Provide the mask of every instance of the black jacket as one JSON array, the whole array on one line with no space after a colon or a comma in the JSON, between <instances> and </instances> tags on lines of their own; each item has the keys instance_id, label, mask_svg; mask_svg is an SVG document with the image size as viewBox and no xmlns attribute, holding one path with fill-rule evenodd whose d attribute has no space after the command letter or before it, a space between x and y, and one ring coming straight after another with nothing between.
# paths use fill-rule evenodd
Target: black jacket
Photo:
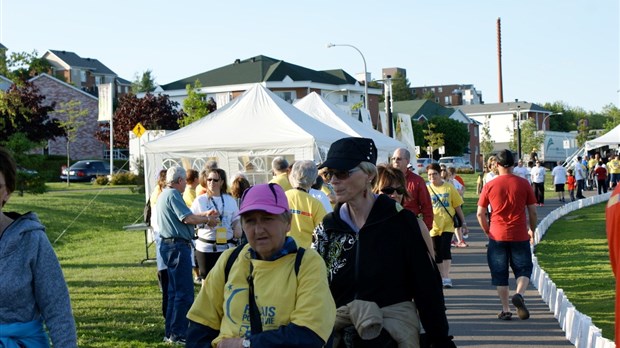
<instances>
[{"instance_id":1,"label":"black jacket","mask_svg":"<svg viewBox=\"0 0 620 348\"><path fill-rule=\"evenodd\" d=\"M340 217L339 212L342 205L338 204L333 212L325 216L322 224L315 231L315 247L326 262L331 291L337 307L343 306L355 299L375 302L381 307L413 299L417 306L422 324L431 341L442 340L448 337L448 327L441 278L436 265L431 259L414 214L387 196L379 194L365 224L357 234Z\"/></svg>"}]
</instances>

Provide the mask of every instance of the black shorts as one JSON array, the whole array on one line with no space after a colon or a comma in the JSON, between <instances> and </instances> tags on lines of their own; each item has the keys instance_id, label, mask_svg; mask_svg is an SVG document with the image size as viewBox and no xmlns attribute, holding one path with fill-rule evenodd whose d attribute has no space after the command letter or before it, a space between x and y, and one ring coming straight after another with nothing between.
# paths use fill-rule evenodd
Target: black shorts
<instances>
[{"instance_id":1,"label":"black shorts","mask_svg":"<svg viewBox=\"0 0 620 348\"><path fill-rule=\"evenodd\" d=\"M565 184L556 184L555 187L555 192L562 192L566 191L564 189Z\"/></svg>"}]
</instances>

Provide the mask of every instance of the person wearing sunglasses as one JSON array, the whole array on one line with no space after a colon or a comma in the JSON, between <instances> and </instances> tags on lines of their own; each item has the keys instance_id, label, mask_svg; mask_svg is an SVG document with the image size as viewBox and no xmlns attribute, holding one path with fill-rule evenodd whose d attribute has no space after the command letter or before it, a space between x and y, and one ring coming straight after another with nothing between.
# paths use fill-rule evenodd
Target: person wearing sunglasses
<instances>
[{"instance_id":1,"label":"person wearing sunglasses","mask_svg":"<svg viewBox=\"0 0 620 348\"><path fill-rule=\"evenodd\" d=\"M213 217L213 221L210 223L199 225L197 231L197 238L195 241L195 252L197 264L200 271L199 273L200 280L205 279L208 273L215 264L222 252L232 247L236 246L234 239L241 237L241 228L238 219L234 219L238 209L237 202L232 196L227 193L228 190L226 178L226 173L223 169L215 168L207 171L203 170L200 174L200 182L206 189L206 193L197 197L192 204L191 209L193 213L206 213Z\"/></svg>"},{"instance_id":2,"label":"person wearing sunglasses","mask_svg":"<svg viewBox=\"0 0 620 348\"><path fill-rule=\"evenodd\" d=\"M449 332L440 275L423 238L416 216L386 195L373 193L373 186L377 179L377 149L372 139L351 137L338 140L330 146L326 159L318 168L326 168L325 177L333 187L338 202L333 212L326 215L321 225L316 228L314 247L324 259L327 266L330 289L336 304L338 315L332 339L333 347L384 347L419 341L420 318L429 341L435 347L454 347ZM353 323L373 318L381 318L376 324L381 326L371 332L359 329ZM367 311L360 311L360 307L374 309L366 315ZM382 320L389 317L394 320Z\"/></svg>"},{"instance_id":3,"label":"person wearing sunglasses","mask_svg":"<svg viewBox=\"0 0 620 348\"><path fill-rule=\"evenodd\" d=\"M255 185L245 191L238 214L249 243L226 251L209 274L188 314L190 322L186 347L298 347L319 348L324 347L333 327L336 311L334 303L329 291L325 264L316 251L298 247L293 238L286 236L291 227L291 214L286 195L281 186L272 183Z\"/></svg>"},{"instance_id":4,"label":"person wearing sunglasses","mask_svg":"<svg viewBox=\"0 0 620 348\"><path fill-rule=\"evenodd\" d=\"M408 193L406 189L406 182L405 175L398 169L383 165L377 166L378 173L376 182L374 186L373 192L377 194L385 194L394 200L402 206L403 206L405 201L408 197ZM432 245L432 241L430 237L429 231L424 222L420 217L417 220L424 239L427 245L428 251L433 250Z\"/></svg>"}]
</instances>

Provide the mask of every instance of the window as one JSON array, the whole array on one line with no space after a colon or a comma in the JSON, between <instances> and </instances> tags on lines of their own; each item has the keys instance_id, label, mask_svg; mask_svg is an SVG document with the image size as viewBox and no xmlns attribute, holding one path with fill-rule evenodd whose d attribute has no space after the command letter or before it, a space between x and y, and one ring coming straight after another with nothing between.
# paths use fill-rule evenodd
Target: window
<instances>
[{"instance_id":1,"label":"window","mask_svg":"<svg viewBox=\"0 0 620 348\"><path fill-rule=\"evenodd\" d=\"M450 97L451 96L445 96L444 99L444 103L445 105L449 105L451 104Z\"/></svg>"},{"instance_id":2,"label":"window","mask_svg":"<svg viewBox=\"0 0 620 348\"><path fill-rule=\"evenodd\" d=\"M342 101L346 103L348 100L348 96L347 95L343 95L342 97Z\"/></svg>"},{"instance_id":3,"label":"window","mask_svg":"<svg viewBox=\"0 0 620 348\"><path fill-rule=\"evenodd\" d=\"M435 93L435 88L433 87L429 90L431 90L431 92Z\"/></svg>"},{"instance_id":4,"label":"window","mask_svg":"<svg viewBox=\"0 0 620 348\"><path fill-rule=\"evenodd\" d=\"M291 103L296 99L296 92L294 91L273 91L276 95L288 102Z\"/></svg>"},{"instance_id":5,"label":"window","mask_svg":"<svg viewBox=\"0 0 620 348\"><path fill-rule=\"evenodd\" d=\"M87 82L87 75L85 70L80 70L80 81L83 83Z\"/></svg>"},{"instance_id":6,"label":"window","mask_svg":"<svg viewBox=\"0 0 620 348\"><path fill-rule=\"evenodd\" d=\"M103 83L103 76L95 76L95 85L98 85Z\"/></svg>"},{"instance_id":7,"label":"window","mask_svg":"<svg viewBox=\"0 0 620 348\"><path fill-rule=\"evenodd\" d=\"M438 92L441 93L443 92L443 88L442 87L438 87Z\"/></svg>"}]
</instances>

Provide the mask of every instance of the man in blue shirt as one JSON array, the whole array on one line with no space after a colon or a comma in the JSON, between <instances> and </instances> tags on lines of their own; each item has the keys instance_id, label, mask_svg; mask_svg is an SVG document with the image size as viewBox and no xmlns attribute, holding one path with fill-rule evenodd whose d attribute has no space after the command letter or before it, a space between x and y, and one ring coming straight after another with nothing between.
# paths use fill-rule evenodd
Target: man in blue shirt
<instances>
[{"instance_id":1,"label":"man in blue shirt","mask_svg":"<svg viewBox=\"0 0 620 348\"><path fill-rule=\"evenodd\" d=\"M194 234L194 225L201 224L217 225L218 219L217 212L207 211L200 215L193 214L184 202L182 195L186 186L186 172L182 167L176 166L168 169L166 175L166 187L160 195L157 201L155 213L160 226L161 245L159 250L166 265L169 279L168 292L168 303L165 321L165 336L164 341L172 343L185 343L186 331L189 324L186 315L194 300L194 291L192 275L191 244Z\"/></svg>"}]
</instances>

